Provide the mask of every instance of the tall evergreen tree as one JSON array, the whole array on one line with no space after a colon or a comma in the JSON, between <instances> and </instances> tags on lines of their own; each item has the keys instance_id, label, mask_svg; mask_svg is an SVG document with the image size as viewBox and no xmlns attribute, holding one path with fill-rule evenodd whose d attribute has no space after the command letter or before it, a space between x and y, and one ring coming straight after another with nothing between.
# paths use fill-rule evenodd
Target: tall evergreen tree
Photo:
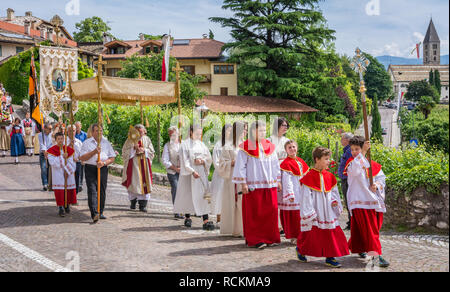
<instances>
[{"instance_id":1,"label":"tall evergreen tree","mask_svg":"<svg viewBox=\"0 0 450 292\"><path fill-rule=\"evenodd\" d=\"M374 94L373 98L372 107L372 130L371 137L372 141L378 141L382 142L383 140L382 130L381 123L381 116L379 112L378 105L378 99L377 94Z\"/></svg>"},{"instance_id":2,"label":"tall evergreen tree","mask_svg":"<svg viewBox=\"0 0 450 292\"><path fill-rule=\"evenodd\" d=\"M239 93L246 95L257 95L298 100L312 106L317 106L320 111L322 104L331 114L336 108L344 112L345 102L336 96L335 89L343 73L339 74L340 68L340 61L333 49L327 50L335 32L326 26L326 21L318 6L319 0L268 0L264 1L244 0L224 0L223 9L230 10L234 13L230 18L218 17L211 17L211 21L231 29L232 41L225 45L225 49L229 50L230 56L229 62L239 63Z\"/></svg>"},{"instance_id":3,"label":"tall evergreen tree","mask_svg":"<svg viewBox=\"0 0 450 292\"><path fill-rule=\"evenodd\" d=\"M429 73L429 83L430 85L435 86L434 77L434 73L432 68Z\"/></svg>"},{"instance_id":4,"label":"tall evergreen tree","mask_svg":"<svg viewBox=\"0 0 450 292\"><path fill-rule=\"evenodd\" d=\"M440 97L442 90L441 83L440 74L439 70L436 69L434 73L434 85L439 94Z\"/></svg>"}]
</instances>

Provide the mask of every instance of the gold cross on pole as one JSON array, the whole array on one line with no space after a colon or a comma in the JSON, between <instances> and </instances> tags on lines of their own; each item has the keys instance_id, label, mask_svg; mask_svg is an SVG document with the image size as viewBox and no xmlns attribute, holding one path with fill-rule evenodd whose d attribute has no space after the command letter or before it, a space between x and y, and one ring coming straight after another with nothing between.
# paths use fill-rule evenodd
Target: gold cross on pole
<instances>
[{"instance_id":1,"label":"gold cross on pole","mask_svg":"<svg viewBox=\"0 0 450 292\"><path fill-rule=\"evenodd\" d=\"M179 122L178 126L179 130L179 134L180 136L181 137L181 96L180 77L180 72L184 71L184 69L180 67L180 65L178 61L176 63L176 67L171 70L175 72L176 72L176 81L175 94L178 101L178 110ZM180 139L180 143L181 142L181 138Z\"/></svg>"}]
</instances>

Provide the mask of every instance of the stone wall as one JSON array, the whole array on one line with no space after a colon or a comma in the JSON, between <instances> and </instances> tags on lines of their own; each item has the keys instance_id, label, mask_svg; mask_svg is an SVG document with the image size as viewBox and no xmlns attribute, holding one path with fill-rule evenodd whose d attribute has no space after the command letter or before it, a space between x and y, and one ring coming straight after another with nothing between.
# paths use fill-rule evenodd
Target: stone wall
<instances>
[{"instance_id":1,"label":"stone wall","mask_svg":"<svg viewBox=\"0 0 450 292\"><path fill-rule=\"evenodd\" d=\"M170 187L170 183L168 179L166 174L157 173L153 173L153 183L157 185L167 186ZM123 168L123 165L113 164L109 167L109 172L114 175L122 177Z\"/></svg>"},{"instance_id":2,"label":"stone wall","mask_svg":"<svg viewBox=\"0 0 450 292\"><path fill-rule=\"evenodd\" d=\"M440 194L429 194L424 187L416 189L413 193L407 196L403 195L398 195L392 190L387 189L386 198L387 213L384 218L384 223L394 226L405 226L412 229L419 227L432 232L449 232L449 184L443 184L440 189Z\"/></svg>"}]
</instances>

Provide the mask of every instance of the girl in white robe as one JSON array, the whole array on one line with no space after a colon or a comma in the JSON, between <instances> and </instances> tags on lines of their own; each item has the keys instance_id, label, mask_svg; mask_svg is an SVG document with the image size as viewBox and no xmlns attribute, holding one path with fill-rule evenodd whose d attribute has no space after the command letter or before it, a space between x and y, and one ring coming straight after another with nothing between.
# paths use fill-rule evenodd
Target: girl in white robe
<instances>
[{"instance_id":1,"label":"girl in white robe","mask_svg":"<svg viewBox=\"0 0 450 292\"><path fill-rule=\"evenodd\" d=\"M191 137L181 143L180 152L180 161L181 167L174 207L174 213L184 213L186 218L184 226L188 227L192 227L192 219L190 219L190 214L193 213L203 218L203 230L214 230L214 224L210 222L208 214L211 212L211 199L210 188L208 179L212 158L208 148L201 140L202 134L202 128L195 126L191 126Z\"/></svg>"},{"instance_id":2,"label":"girl in white robe","mask_svg":"<svg viewBox=\"0 0 450 292\"><path fill-rule=\"evenodd\" d=\"M242 206L242 192L241 185L231 182L237 155L239 151L239 145L243 142L247 132L247 125L241 122L235 122L232 127L233 139L232 141L227 140L220 157L219 162L218 172L224 181L222 191L221 189L222 205L220 234L225 235L231 235L235 237L243 237Z\"/></svg>"},{"instance_id":3,"label":"girl in white robe","mask_svg":"<svg viewBox=\"0 0 450 292\"><path fill-rule=\"evenodd\" d=\"M214 171L211 183L212 203L212 214L217 215L217 222L221 221L222 198L221 196L224 183L224 179L220 175L218 170L219 166L219 159L227 141L229 141L232 133L232 126L229 124L227 124L223 127L222 132L221 140L216 144L214 148L212 157L215 170Z\"/></svg>"}]
</instances>

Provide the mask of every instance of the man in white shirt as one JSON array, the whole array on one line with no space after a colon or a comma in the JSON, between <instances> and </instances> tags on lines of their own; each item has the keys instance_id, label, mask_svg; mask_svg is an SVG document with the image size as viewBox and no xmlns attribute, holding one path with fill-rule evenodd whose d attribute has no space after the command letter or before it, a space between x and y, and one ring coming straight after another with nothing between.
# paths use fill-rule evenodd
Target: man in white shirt
<instances>
[{"instance_id":1,"label":"man in white shirt","mask_svg":"<svg viewBox=\"0 0 450 292\"><path fill-rule=\"evenodd\" d=\"M106 198L106 193L108 174L108 166L113 163L114 163L116 155L111 144L102 134L102 130L98 124L92 124L91 129L92 137L86 140L83 144L80 155L80 160L85 163L85 168L86 182L88 190L88 203L94 223L97 223L99 219L107 219L103 214ZM97 195L98 180L97 175L98 168L100 171L101 176L100 187L100 202L98 202ZM96 140L100 137L101 141L99 146ZM98 212L98 204L100 204L100 212ZM98 163L98 154L100 154L100 160Z\"/></svg>"},{"instance_id":2,"label":"man in white shirt","mask_svg":"<svg viewBox=\"0 0 450 292\"><path fill-rule=\"evenodd\" d=\"M41 178L43 186L43 191L48 191L48 178L49 174L48 155L47 151L52 147L52 137L51 139L52 126L48 124L45 124L44 127L43 132L39 133L38 136L40 148L40 152L39 154L40 158Z\"/></svg>"}]
</instances>

